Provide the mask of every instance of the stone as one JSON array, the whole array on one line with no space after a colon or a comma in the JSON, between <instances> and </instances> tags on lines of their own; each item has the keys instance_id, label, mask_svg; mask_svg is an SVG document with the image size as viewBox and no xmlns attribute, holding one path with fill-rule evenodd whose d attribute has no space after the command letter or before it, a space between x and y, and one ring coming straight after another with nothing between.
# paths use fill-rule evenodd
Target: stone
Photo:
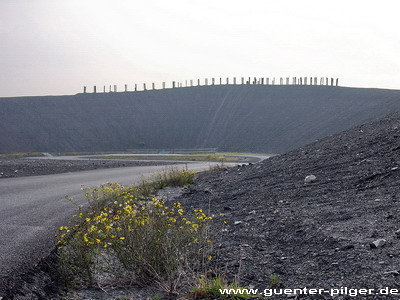
<instances>
[{"instance_id":1,"label":"stone","mask_svg":"<svg viewBox=\"0 0 400 300\"><path fill-rule=\"evenodd\" d=\"M375 242L370 243L370 246L372 249L379 248L383 247L386 243L386 240L384 239L379 239L377 240L373 241Z\"/></svg>"},{"instance_id":2,"label":"stone","mask_svg":"<svg viewBox=\"0 0 400 300\"><path fill-rule=\"evenodd\" d=\"M348 245L343 246L339 248L339 251L343 251L353 249L356 247L352 244L348 244Z\"/></svg>"},{"instance_id":3,"label":"stone","mask_svg":"<svg viewBox=\"0 0 400 300\"><path fill-rule=\"evenodd\" d=\"M239 225L243 223L243 221L236 221L235 220L234 225Z\"/></svg>"},{"instance_id":4,"label":"stone","mask_svg":"<svg viewBox=\"0 0 400 300\"><path fill-rule=\"evenodd\" d=\"M316 181L316 179L317 179L315 175L309 175L307 176L306 176L304 180L305 184L310 183Z\"/></svg>"},{"instance_id":5,"label":"stone","mask_svg":"<svg viewBox=\"0 0 400 300\"><path fill-rule=\"evenodd\" d=\"M400 272L395 270L394 271L390 271L384 272L384 275L388 275L399 276L400 274Z\"/></svg>"}]
</instances>

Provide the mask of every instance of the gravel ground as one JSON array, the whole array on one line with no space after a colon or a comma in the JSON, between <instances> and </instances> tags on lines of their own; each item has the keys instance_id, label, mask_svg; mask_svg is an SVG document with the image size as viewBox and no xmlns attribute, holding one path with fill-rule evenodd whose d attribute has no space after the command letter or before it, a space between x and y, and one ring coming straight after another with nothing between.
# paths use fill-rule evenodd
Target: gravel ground
<instances>
[{"instance_id":1,"label":"gravel ground","mask_svg":"<svg viewBox=\"0 0 400 300\"><path fill-rule=\"evenodd\" d=\"M46 159L4 158L0 158L0 178L11 178L25 176L30 176L45 175L88 170L138 166L169 165L174 164L177 162L146 161L142 161L114 160L116 159L108 160L99 160L95 159L81 160L66 160Z\"/></svg>"},{"instance_id":2,"label":"gravel ground","mask_svg":"<svg viewBox=\"0 0 400 300\"><path fill-rule=\"evenodd\" d=\"M222 267L226 267L230 275L237 275L246 283L262 289L270 287L270 275L279 275L281 287L290 288L370 288L378 289L384 287L400 289L400 185L400 113L379 120L322 140L283 155L271 158L260 163L202 175L181 200L192 206L206 206L210 203L212 213L224 212L229 220L228 232L215 231L215 238L220 245L217 258ZM299 299L332 299L328 294L313 296L304 296ZM369 245L380 239L386 239L385 245L376 248ZM398 299L393 296L375 295L367 299ZM316 181L305 183L305 177L315 175ZM347 299L346 295L338 295L333 299ZM272 299L281 299L278 295Z\"/></svg>"},{"instance_id":3,"label":"gravel ground","mask_svg":"<svg viewBox=\"0 0 400 300\"><path fill-rule=\"evenodd\" d=\"M279 288L321 288L325 289L346 287L376 289L388 287L400 289L400 198L400 114L396 114L327 138L291 152L271 158L260 163L200 174L195 184L178 197L185 206L210 207L212 214L225 213L229 223L224 229L221 222L215 222L216 229L212 231L217 248L214 257L216 262L226 270L228 277L239 276L242 283L262 289L271 287L271 275L277 275ZM355 299L364 298L341 295L334 296L324 295L302 295L297 299ZM398 299L394 295L372 295L367 299ZM385 239L384 245L370 246L380 239ZM313 174L316 180L305 182L305 177ZM270 297L270 299L287 299L287 295ZM113 299L104 295L102 299Z\"/></svg>"}]
</instances>

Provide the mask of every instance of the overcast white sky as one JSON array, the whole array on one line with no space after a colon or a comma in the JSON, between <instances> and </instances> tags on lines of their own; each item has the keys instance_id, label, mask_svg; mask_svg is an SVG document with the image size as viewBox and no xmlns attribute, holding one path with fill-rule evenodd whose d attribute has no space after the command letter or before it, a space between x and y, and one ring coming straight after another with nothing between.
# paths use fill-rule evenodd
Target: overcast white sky
<instances>
[{"instance_id":1,"label":"overcast white sky","mask_svg":"<svg viewBox=\"0 0 400 300\"><path fill-rule=\"evenodd\" d=\"M321 76L340 78L340 84L344 86L373 87L400 89L400 0L333 0L329 1L311 0L142 0L0 0L0 96L71 94L79 93L86 84L90 91L95 84L102 90L103 85L118 84L120 91L125 82L130 89L136 84L156 82L158 87L164 81L217 77L249 76L266 77Z\"/></svg>"}]
</instances>

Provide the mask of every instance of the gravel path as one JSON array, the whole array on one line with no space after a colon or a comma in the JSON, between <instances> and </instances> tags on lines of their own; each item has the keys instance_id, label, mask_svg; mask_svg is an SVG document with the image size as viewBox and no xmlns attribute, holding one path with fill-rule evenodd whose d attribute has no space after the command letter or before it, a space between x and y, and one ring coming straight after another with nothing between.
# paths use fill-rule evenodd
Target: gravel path
<instances>
[{"instance_id":1,"label":"gravel path","mask_svg":"<svg viewBox=\"0 0 400 300\"><path fill-rule=\"evenodd\" d=\"M21 158L13 159L2 158L0 161L0 178L9 178L25 176L31 176L55 174L61 173L82 171L100 169L139 166L146 166L169 165L180 162L146 161L110 160L99 160L95 159L81 160L74 160L38 159L29 159Z\"/></svg>"}]
</instances>

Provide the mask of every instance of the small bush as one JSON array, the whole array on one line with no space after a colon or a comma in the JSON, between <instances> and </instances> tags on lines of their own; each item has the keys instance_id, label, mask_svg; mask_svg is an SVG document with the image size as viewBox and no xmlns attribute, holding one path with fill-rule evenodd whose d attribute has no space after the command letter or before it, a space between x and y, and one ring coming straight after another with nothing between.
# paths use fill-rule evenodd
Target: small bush
<instances>
[{"instance_id":1,"label":"small bush","mask_svg":"<svg viewBox=\"0 0 400 300\"><path fill-rule=\"evenodd\" d=\"M179 202L172 203L148 196L158 188L168 185L180 185L192 182L194 173L186 170L180 171L176 170L170 173L163 172L150 181L146 181L142 187L127 187L114 183L110 183L94 188L85 188L85 196L89 202L90 208L87 212L80 210L75 216L77 225L71 226L61 226L60 247L59 251L63 268L69 270L70 275L79 274L91 280L97 280L96 274L102 273L102 278L115 278L119 284L127 278L132 282L141 284L158 283L163 290L170 293L174 293L181 278L191 276L196 272L201 272L209 261L209 253L211 246L208 236L208 227L212 218L206 215L201 209L185 210Z\"/></svg>"},{"instance_id":2,"label":"small bush","mask_svg":"<svg viewBox=\"0 0 400 300\"><path fill-rule=\"evenodd\" d=\"M166 186L183 186L188 185L193 183L195 172L193 171L187 170L189 169L180 170L176 168L172 168L169 170L164 170L161 172L153 176L153 180L155 183L156 187L160 189L165 187Z\"/></svg>"}]
</instances>

